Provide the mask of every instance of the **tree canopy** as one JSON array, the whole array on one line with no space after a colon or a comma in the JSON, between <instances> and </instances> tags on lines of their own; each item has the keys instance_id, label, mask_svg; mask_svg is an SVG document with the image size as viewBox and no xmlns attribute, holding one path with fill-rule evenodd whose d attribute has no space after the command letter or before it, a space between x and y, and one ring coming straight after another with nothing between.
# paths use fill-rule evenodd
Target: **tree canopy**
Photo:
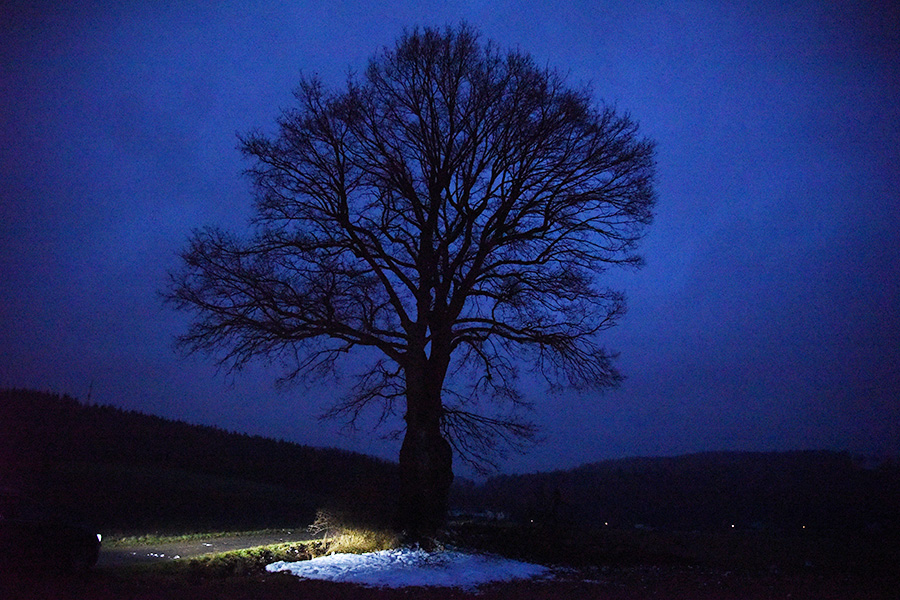
<instances>
[{"instance_id":1,"label":"tree canopy","mask_svg":"<svg viewBox=\"0 0 900 600\"><path fill-rule=\"evenodd\" d=\"M521 368L532 370L552 385L601 389L621 379L599 337L625 311L622 294L604 287L601 276L609 267L641 265L634 249L653 213L654 143L639 135L636 123L613 108L595 103L590 88L572 86L555 70L538 66L530 55L483 42L473 28L463 25L454 28L413 30L377 54L361 74L350 74L345 85L334 90L315 77L304 78L295 92L296 106L282 112L276 136L255 132L240 138L256 191L256 215L250 235L241 236L211 228L195 232L184 255L183 269L173 276L170 298L196 317L181 341L190 349L215 352L223 362L237 367L256 357L279 358L287 367L285 378L330 373L347 357L364 362L350 396L338 402L332 412L353 417L374 404L385 418L402 413L410 429L411 415L427 404L430 424L438 418L442 433L463 457L482 458L497 449L497 441L513 442L532 433L531 426L508 411L492 412L491 406L514 406L523 400L516 381Z\"/></svg>"}]
</instances>

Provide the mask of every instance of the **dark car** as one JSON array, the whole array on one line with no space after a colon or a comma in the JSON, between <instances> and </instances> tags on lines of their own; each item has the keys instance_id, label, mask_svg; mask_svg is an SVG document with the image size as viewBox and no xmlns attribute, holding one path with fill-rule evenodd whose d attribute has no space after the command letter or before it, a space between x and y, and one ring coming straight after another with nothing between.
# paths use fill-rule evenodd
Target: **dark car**
<instances>
[{"instance_id":1,"label":"dark car","mask_svg":"<svg viewBox=\"0 0 900 600\"><path fill-rule=\"evenodd\" d=\"M0 514L0 570L6 568L35 569L61 569L69 571L86 571L95 565L98 559L101 543L101 535L85 527L67 522L58 518L46 517L33 510L21 510L21 506L10 514L8 505L6 515Z\"/></svg>"}]
</instances>

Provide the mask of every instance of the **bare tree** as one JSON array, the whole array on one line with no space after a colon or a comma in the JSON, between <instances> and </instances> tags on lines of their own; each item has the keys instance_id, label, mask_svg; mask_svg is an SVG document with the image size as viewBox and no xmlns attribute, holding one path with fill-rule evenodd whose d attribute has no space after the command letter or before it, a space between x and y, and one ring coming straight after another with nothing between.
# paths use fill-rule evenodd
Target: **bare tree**
<instances>
[{"instance_id":1,"label":"bare tree","mask_svg":"<svg viewBox=\"0 0 900 600\"><path fill-rule=\"evenodd\" d=\"M362 76L349 76L345 89L329 90L316 78L304 78L295 94L299 106L282 114L276 137L254 133L241 138L243 153L255 162L250 172L258 194L253 234L243 238L211 228L196 232L183 256L183 269L173 276L169 297L196 317L181 341L188 349L209 351L233 367L257 357L280 358L289 366L285 377L332 373L340 359L367 360L350 395L331 411L353 418L374 405L385 418L402 413L406 426L400 457L399 525L416 539L431 535L445 518L454 447L462 458L478 461L503 444L529 438L534 428L505 409L523 402L516 383L520 368L532 370L552 385L603 388L621 379L597 337L624 312L623 296L600 285L599 277L609 266L641 264L633 249L650 217L653 204L654 148L627 116L594 102L590 90L570 87L556 71L537 66L529 55L483 43L466 24L455 28L414 30L375 56Z\"/></svg>"}]
</instances>

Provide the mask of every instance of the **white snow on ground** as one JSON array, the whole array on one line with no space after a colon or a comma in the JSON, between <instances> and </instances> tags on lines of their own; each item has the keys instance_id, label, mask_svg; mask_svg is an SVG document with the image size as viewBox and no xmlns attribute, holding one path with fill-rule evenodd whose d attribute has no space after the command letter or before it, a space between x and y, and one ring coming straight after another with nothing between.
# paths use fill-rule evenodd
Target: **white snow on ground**
<instances>
[{"instance_id":1,"label":"white snow on ground","mask_svg":"<svg viewBox=\"0 0 900 600\"><path fill-rule=\"evenodd\" d=\"M515 561L492 555L473 554L454 551L428 552L416 549L396 549L358 555L350 554L336 554L305 561L272 563L265 568L270 572L286 571L298 577L351 583L377 587L429 586L471 588L485 583L548 576L551 569L539 565Z\"/></svg>"}]
</instances>

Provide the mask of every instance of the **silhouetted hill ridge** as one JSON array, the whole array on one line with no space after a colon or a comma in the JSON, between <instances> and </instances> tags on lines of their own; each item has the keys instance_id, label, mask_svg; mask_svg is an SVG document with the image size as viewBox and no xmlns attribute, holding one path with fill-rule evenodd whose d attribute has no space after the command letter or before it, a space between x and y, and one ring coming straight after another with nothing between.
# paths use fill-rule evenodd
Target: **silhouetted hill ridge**
<instances>
[{"instance_id":1,"label":"silhouetted hill ridge","mask_svg":"<svg viewBox=\"0 0 900 600\"><path fill-rule=\"evenodd\" d=\"M308 522L317 508L351 506L358 510L382 514L390 511L397 467L394 463L338 449L317 448L191 424L113 407L84 404L68 396L27 390L1 390L0 397L0 486L16 489L56 511L110 527L128 528L164 525L198 527L218 521L234 522L234 526L270 526Z\"/></svg>"},{"instance_id":2,"label":"silhouetted hill ridge","mask_svg":"<svg viewBox=\"0 0 900 600\"><path fill-rule=\"evenodd\" d=\"M339 449L323 449L175 421L109 406L86 405L70 397L26 390L0 390L0 490L19 490L54 511L112 529L127 530L286 526L309 523L318 508L332 508L384 520L394 510L397 464ZM804 528L900 531L900 463L896 460L877 463L838 451L802 451L794 452L710 452L671 457L642 457L607 460L553 472L496 476L479 486L458 478L452 502L458 508L508 513L516 521L587 527L646 527L694 530L737 528L795 532Z\"/></svg>"},{"instance_id":3,"label":"silhouetted hill ridge","mask_svg":"<svg viewBox=\"0 0 900 600\"><path fill-rule=\"evenodd\" d=\"M570 469L544 473L496 476L472 493L482 505L528 522L567 522L594 527L612 526L623 527L641 526L687 530L703 530L731 528L797 531L806 528L830 529L897 529L900 524L900 469L896 460L885 460L873 469L871 461L838 451L795 451L791 452L709 452L670 457L648 457L607 460Z\"/></svg>"}]
</instances>

